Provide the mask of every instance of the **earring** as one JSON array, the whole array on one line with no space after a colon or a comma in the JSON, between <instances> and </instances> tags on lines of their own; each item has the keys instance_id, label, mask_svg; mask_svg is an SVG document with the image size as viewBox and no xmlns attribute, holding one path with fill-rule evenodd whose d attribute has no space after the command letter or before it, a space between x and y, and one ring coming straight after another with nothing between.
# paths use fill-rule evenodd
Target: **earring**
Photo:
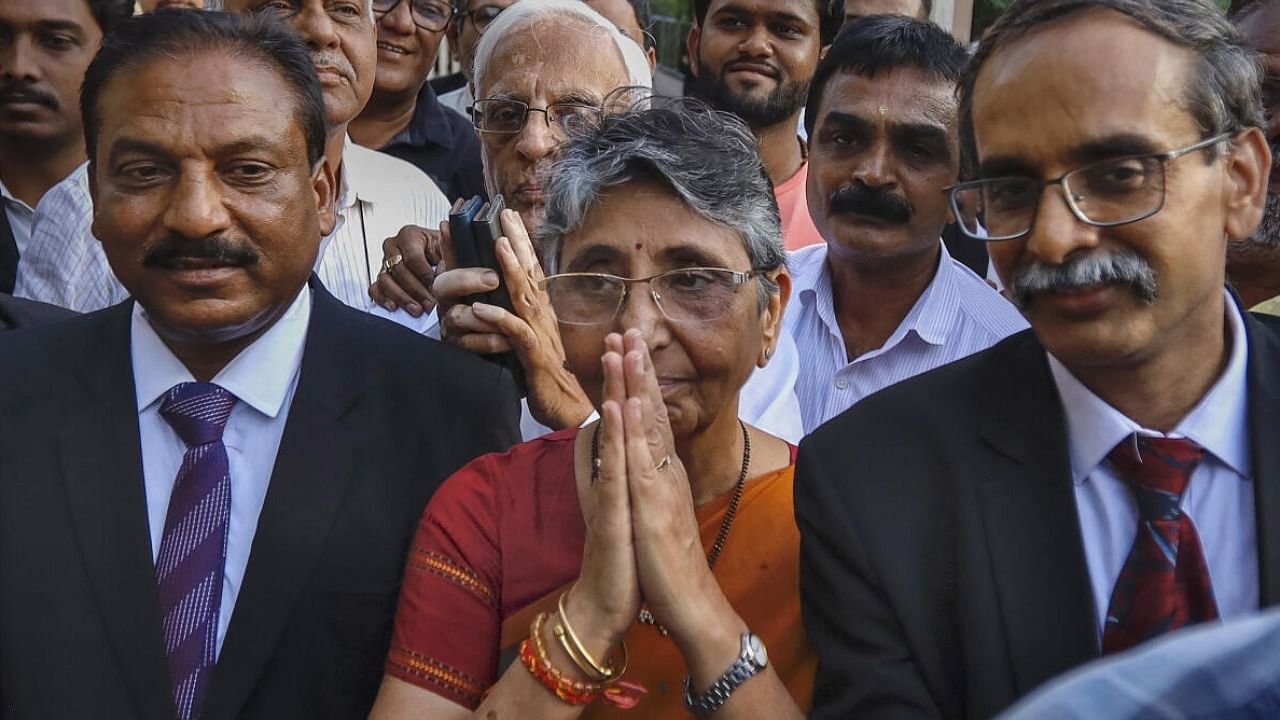
<instances>
[{"instance_id":1,"label":"earring","mask_svg":"<svg viewBox=\"0 0 1280 720\"><path fill-rule=\"evenodd\" d=\"M765 353L765 358L766 362L770 360L772 356L773 352L773 348L766 348Z\"/></svg>"}]
</instances>

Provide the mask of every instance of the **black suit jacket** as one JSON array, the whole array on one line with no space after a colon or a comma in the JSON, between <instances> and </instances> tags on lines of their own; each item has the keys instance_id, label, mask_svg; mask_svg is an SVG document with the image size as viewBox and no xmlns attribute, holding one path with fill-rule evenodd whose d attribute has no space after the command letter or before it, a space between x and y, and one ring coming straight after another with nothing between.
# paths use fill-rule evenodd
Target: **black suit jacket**
<instances>
[{"instance_id":1,"label":"black suit jacket","mask_svg":"<svg viewBox=\"0 0 1280 720\"><path fill-rule=\"evenodd\" d=\"M300 373L241 587L203 711L204 720L366 717L381 679L407 547L426 501L441 481L478 454L505 449L518 440L518 401L509 377L496 366L342 305L317 286ZM130 302L58 324L0 336L0 669L0 707L5 718L134 718L170 720L175 714L166 668L144 493L137 411L130 359Z\"/></svg>"},{"instance_id":2,"label":"black suit jacket","mask_svg":"<svg viewBox=\"0 0 1280 720\"><path fill-rule=\"evenodd\" d=\"M7 294L0 293L0 330L18 329L57 321L76 316L76 312L39 302L17 298Z\"/></svg>"},{"instance_id":3,"label":"black suit jacket","mask_svg":"<svg viewBox=\"0 0 1280 720\"><path fill-rule=\"evenodd\" d=\"M806 627L820 655L814 718L982 718L992 716L1041 683L1098 655L1094 608L1072 484L1063 411L1042 346L1029 330L969 358L897 385L861 402L802 441L797 471L796 510L802 537L801 586ZM1248 388L1262 604L1280 603L1280 444L1274 438L1280 423L1280 331L1249 318Z\"/></svg>"}]
</instances>

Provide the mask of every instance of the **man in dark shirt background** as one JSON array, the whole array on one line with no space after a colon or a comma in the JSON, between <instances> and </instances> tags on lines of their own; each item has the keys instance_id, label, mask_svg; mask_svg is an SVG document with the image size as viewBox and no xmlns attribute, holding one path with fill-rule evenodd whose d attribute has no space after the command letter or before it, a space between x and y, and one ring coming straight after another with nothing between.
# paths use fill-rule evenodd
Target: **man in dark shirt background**
<instances>
[{"instance_id":1,"label":"man in dark shirt background","mask_svg":"<svg viewBox=\"0 0 1280 720\"><path fill-rule=\"evenodd\" d=\"M449 0L374 0L378 37L378 61L373 93L363 112L348 126L352 138L362 145L380 150L411 163L430 176L450 200L484 193L479 141L469 119L441 105L426 78L434 63L441 39L454 16Z\"/></svg>"}]
</instances>

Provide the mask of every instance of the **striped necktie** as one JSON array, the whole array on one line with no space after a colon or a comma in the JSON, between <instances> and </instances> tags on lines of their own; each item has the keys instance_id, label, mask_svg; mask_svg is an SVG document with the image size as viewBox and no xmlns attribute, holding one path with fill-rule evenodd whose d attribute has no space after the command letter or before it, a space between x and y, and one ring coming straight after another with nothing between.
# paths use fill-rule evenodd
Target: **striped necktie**
<instances>
[{"instance_id":1,"label":"striped necktie","mask_svg":"<svg viewBox=\"0 0 1280 720\"><path fill-rule=\"evenodd\" d=\"M1195 526L1178 505L1194 470L1204 456L1204 450L1189 440L1130 435L1107 456L1113 468L1132 488L1139 511L1137 535L1113 591L1103 634L1103 654L1120 652L1159 635L1192 624L1218 618L1218 613L1205 558Z\"/></svg>"},{"instance_id":2,"label":"striped necktie","mask_svg":"<svg viewBox=\"0 0 1280 720\"><path fill-rule=\"evenodd\" d=\"M215 665L216 643L230 513L231 490L228 459L221 435L237 399L223 388L207 383L183 383L173 387L162 402L160 414L188 446L172 489L156 564L156 575L162 612L167 662L174 699L180 720L197 718Z\"/></svg>"}]
</instances>

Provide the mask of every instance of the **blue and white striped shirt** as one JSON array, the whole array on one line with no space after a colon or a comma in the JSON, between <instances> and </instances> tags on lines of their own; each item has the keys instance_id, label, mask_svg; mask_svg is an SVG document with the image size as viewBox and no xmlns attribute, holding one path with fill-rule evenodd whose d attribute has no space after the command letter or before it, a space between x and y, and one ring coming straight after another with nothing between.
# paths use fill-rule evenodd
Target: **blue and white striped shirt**
<instances>
[{"instance_id":1,"label":"blue and white striped shirt","mask_svg":"<svg viewBox=\"0 0 1280 720\"><path fill-rule=\"evenodd\" d=\"M1009 335L1029 327L1017 309L965 266L951 258L942 242L935 277L884 345L849 362L843 335L836 317L826 244L810 246L791 253L789 263L793 277L794 297L784 319L784 326L793 337L803 360L796 388L806 434L873 393L898 382L983 350Z\"/></svg>"}]
</instances>

